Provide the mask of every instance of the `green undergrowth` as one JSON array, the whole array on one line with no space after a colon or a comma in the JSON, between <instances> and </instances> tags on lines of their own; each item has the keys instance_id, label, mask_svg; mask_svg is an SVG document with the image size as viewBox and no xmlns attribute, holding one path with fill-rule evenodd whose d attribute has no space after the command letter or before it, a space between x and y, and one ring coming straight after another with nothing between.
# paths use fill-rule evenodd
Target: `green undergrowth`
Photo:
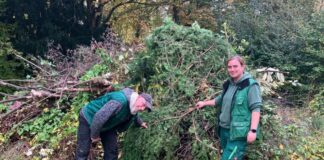
<instances>
[{"instance_id":1,"label":"green undergrowth","mask_svg":"<svg viewBox=\"0 0 324 160\"><path fill-rule=\"evenodd\" d=\"M324 158L323 154L324 143L323 124L319 127L314 127L312 124L317 121L324 121L323 117L319 117L315 115L307 108L290 108L286 106L276 106L273 102L269 101L264 104L263 110L264 112L262 116L262 139L256 143L248 147L248 155L249 159L266 159L273 160L271 159L279 160L284 159L299 160L306 159L319 160Z\"/></svg>"},{"instance_id":2,"label":"green undergrowth","mask_svg":"<svg viewBox=\"0 0 324 160\"><path fill-rule=\"evenodd\" d=\"M48 111L47 107L43 114L36 119L25 123L20 127L18 127L17 132L20 137L24 139L30 137L34 137L31 141L32 144L45 142L49 141L54 144L56 140L57 139L53 138L56 131L57 130L59 130L59 126L61 121L64 114L61 110L57 109L52 109Z\"/></svg>"}]
</instances>

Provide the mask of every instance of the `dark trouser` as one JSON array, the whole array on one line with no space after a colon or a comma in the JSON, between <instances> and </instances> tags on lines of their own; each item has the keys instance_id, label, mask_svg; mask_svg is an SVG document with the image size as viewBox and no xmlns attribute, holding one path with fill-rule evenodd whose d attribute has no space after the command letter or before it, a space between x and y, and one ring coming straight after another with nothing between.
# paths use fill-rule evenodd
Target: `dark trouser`
<instances>
[{"instance_id":1,"label":"dark trouser","mask_svg":"<svg viewBox=\"0 0 324 160\"><path fill-rule=\"evenodd\" d=\"M89 154L91 145L90 130L88 123L82 115L80 113L79 118L79 125L77 135L77 143L76 156L76 160L86 160Z\"/></svg>"},{"instance_id":2,"label":"dark trouser","mask_svg":"<svg viewBox=\"0 0 324 160\"><path fill-rule=\"evenodd\" d=\"M77 145L76 156L76 160L86 160L88 157L90 150L91 145L90 130L89 125L85 118L80 114L79 117L79 124L77 136ZM117 136L117 132L114 130L110 130L103 132L100 134L102 145L103 143L104 151L104 160L117 160L118 155Z\"/></svg>"},{"instance_id":3,"label":"dark trouser","mask_svg":"<svg viewBox=\"0 0 324 160\"><path fill-rule=\"evenodd\" d=\"M247 141L245 140L230 140L230 130L225 128L220 127L220 135L221 147L223 150L221 160L242 160L244 155L245 149L247 145Z\"/></svg>"},{"instance_id":4,"label":"dark trouser","mask_svg":"<svg viewBox=\"0 0 324 160\"><path fill-rule=\"evenodd\" d=\"M104 153L104 160L117 160L118 156L117 133L117 131L115 130L110 130L103 132L100 134L102 145L103 143Z\"/></svg>"}]
</instances>

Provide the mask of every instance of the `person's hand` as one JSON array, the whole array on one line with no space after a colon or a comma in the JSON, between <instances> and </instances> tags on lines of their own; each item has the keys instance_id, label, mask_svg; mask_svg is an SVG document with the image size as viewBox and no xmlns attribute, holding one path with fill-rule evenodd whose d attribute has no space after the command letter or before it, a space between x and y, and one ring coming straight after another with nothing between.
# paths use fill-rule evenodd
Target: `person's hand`
<instances>
[{"instance_id":1,"label":"person's hand","mask_svg":"<svg viewBox=\"0 0 324 160\"><path fill-rule=\"evenodd\" d=\"M145 123L144 121L141 125L141 127L145 129L148 128L146 121Z\"/></svg>"},{"instance_id":2,"label":"person's hand","mask_svg":"<svg viewBox=\"0 0 324 160\"><path fill-rule=\"evenodd\" d=\"M194 106L198 109L200 109L204 107L205 105L203 101L200 101Z\"/></svg>"},{"instance_id":3,"label":"person's hand","mask_svg":"<svg viewBox=\"0 0 324 160\"><path fill-rule=\"evenodd\" d=\"M92 143L95 143L100 141L102 139L99 137L95 137L97 138L91 138Z\"/></svg>"},{"instance_id":4,"label":"person's hand","mask_svg":"<svg viewBox=\"0 0 324 160\"><path fill-rule=\"evenodd\" d=\"M249 131L247 137L247 142L249 143L253 143L256 139L256 137L257 133L253 133L252 131Z\"/></svg>"}]
</instances>

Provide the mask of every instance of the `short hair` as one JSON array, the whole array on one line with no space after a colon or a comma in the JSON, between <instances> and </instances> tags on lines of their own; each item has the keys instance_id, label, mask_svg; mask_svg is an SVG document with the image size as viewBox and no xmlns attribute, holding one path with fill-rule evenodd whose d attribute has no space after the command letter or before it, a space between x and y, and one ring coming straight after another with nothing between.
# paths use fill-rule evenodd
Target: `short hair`
<instances>
[{"instance_id":1,"label":"short hair","mask_svg":"<svg viewBox=\"0 0 324 160\"><path fill-rule=\"evenodd\" d=\"M245 65L245 61L244 60L241 56L237 55L235 55L231 57L226 61L226 67L228 65L229 61L233 60L237 60L242 66Z\"/></svg>"}]
</instances>

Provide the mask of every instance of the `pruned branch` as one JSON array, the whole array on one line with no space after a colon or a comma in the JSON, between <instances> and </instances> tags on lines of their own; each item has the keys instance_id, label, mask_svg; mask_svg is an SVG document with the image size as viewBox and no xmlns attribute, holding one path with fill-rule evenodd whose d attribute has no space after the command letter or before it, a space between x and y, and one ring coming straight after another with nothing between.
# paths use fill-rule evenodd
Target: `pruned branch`
<instances>
[{"instance_id":1,"label":"pruned branch","mask_svg":"<svg viewBox=\"0 0 324 160\"><path fill-rule=\"evenodd\" d=\"M16 79L8 79L6 80L2 80L0 81L7 82L20 82L31 83L35 83L39 81L34 80L30 80Z\"/></svg>"},{"instance_id":2,"label":"pruned branch","mask_svg":"<svg viewBox=\"0 0 324 160\"><path fill-rule=\"evenodd\" d=\"M51 75L52 74L43 69L39 66L32 62L19 55L15 53L12 53L15 55L19 58L28 63L35 67L41 71L47 74L47 75Z\"/></svg>"},{"instance_id":3,"label":"pruned branch","mask_svg":"<svg viewBox=\"0 0 324 160\"><path fill-rule=\"evenodd\" d=\"M26 96L22 97L19 97L5 100L0 101L0 104L4 103L8 103L9 102L21 100L29 99L32 97L30 96Z\"/></svg>"},{"instance_id":4,"label":"pruned branch","mask_svg":"<svg viewBox=\"0 0 324 160\"><path fill-rule=\"evenodd\" d=\"M9 83L5 82L1 80L0 81L0 86L9 87L13 88L17 90L25 90L30 88L27 87L23 87Z\"/></svg>"},{"instance_id":5,"label":"pruned branch","mask_svg":"<svg viewBox=\"0 0 324 160\"><path fill-rule=\"evenodd\" d=\"M16 97L17 96L11 95L6 93L0 92L0 95L10 97L8 96L12 97Z\"/></svg>"},{"instance_id":6,"label":"pruned branch","mask_svg":"<svg viewBox=\"0 0 324 160\"><path fill-rule=\"evenodd\" d=\"M167 117L154 122L151 124L155 125L161 122L174 119L178 119L178 121L179 121L184 118L184 117L188 115L194 111L197 110L195 107L190 107L192 108L188 108L188 110L184 113L178 116L171 117Z\"/></svg>"},{"instance_id":7,"label":"pruned branch","mask_svg":"<svg viewBox=\"0 0 324 160\"><path fill-rule=\"evenodd\" d=\"M16 90L15 94L4 93L0 92L0 96L5 98L0 100L0 104L4 104L8 107L1 111L0 118L1 132L5 132L9 130L14 126L32 118L36 117L42 113L44 107L48 108L55 107L58 109L64 110L69 107L68 103L80 92L91 92L96 96L105 92L113 90L112 83L113 81L119 81L118 79L114 79L113 73L108 73L91 79L86 81L81 80L81 77L85 75L94 65L105 63L97 52L97 49L102 49L107 51L107 56L113 53L121 51L121 47L124 46L114 33L109 30L103 36L104 41L100 42L92 41L90 46L80 46L76 49L62 53L62 49L60 45L54 46L54 43L50 43L48 51L43 59L34 58L31 60L23 57L17 53L14 53L18 58L32 66L35 70L34 79L10 79L4 80L0 79L0 87L4 87ZM91 47L95 44L95 47Z\"/></svg>"}]
</instances>

